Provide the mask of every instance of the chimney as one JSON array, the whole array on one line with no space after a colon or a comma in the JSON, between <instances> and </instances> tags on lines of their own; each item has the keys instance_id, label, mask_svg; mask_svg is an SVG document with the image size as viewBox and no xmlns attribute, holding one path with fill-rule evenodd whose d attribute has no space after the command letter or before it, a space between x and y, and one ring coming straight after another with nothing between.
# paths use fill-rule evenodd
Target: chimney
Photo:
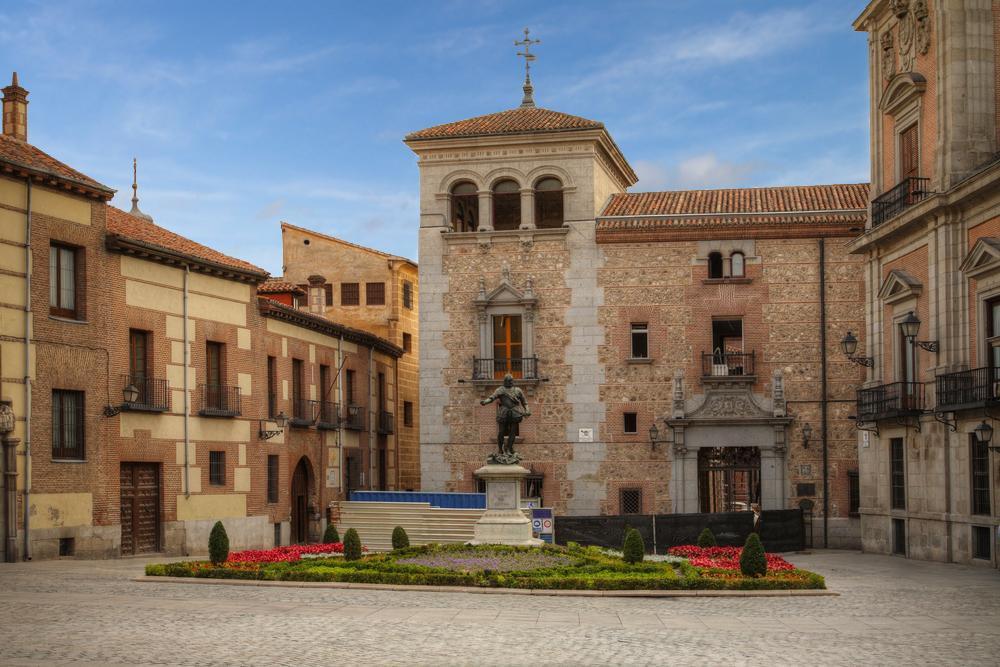
<instances>
[{"instance_id":1,"label":"chimney","mask_svg":"<svg viewBox=\"0 0 1000 667\"><path fill-rule=\"evenodd\" d=\"M3 88L2 129L3 135L27 142L27 119L28 91L19 85L17 72L13 72L11 85Z\"/></svg>"}]
</instances>

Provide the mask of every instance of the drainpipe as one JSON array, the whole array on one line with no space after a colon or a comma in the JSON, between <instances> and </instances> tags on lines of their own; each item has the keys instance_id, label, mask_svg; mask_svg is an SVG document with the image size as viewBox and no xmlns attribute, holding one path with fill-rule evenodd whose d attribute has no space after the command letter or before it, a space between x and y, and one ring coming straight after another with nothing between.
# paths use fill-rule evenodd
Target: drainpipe
<instances>
[{"instance_id":1,"label":"drainpipe","mask_svg":"<svg viewBox=\"0 0 1000 667\"><path fill-rule=\"evenodd\" d=\"M24 442L24 514L23 518L24 530L24 561L31 560L30 527L31 457L31 413L32 407L31 348L33 317L31 296L32 254L31 235L32 231L32 186L30 178L26 178L26 223L25 266L25 317L24 336L25 340L24 355L25 374L24 378L25 406L24 417L25 421Z\"/></svg>"},{"instance_id":2,"label":"drainpipe","mask_svg":"<svg viewBox=\"0 0 1000 667\"><path fill-rule=\"evenodd\" d=\"M373 472L376 464L375 457L372 453L376 451L376 433L377 433L380 405L372 409L374 403L373 394L377 394L377 390L375 387L376 373L374 365L373 346L369 346L369 368L368 401L370 413L374 416L369 421L369 432L368 445L369 465L367 470L368 476L368 487L371 488L371 483L374 478Z\"/></svg>"},{"instance_id":3,"label":"drainpipe","mask_svg":"<svg viewBox=\"0 0 1000 667\"><path fill-rule=\"evenodd\" d=\"M189 400L189 347L188 320L189 284L190 266L185 263L183 281L183 315L182 319L183 333L183 370L183 417L184 451L184 478L185 498L190 498L190 472L189 449L190 445L189 426Z\"/></svg>"},{"instance_id":4,"label":"drainpipe","mask_svg":"<svg viewBox=\"0 0 1000 667\"><path fill-rule=\"evenodd\" d=\"M341 486L341 492L343 497L347 499L347 489L343 488L343 483L345 475L344 466L344 447L345 431L343 415L349 414L349 407L344 399L343 376L343 370L345 361L342 349L344 340L342 332L338 339L337 357L338 361L337 390L338 403L341 407L341 413L338 417L338 450L339 472L340 478L338 481Z\"/></svg>"},{"instance_id":5,"label":"drainpipe","mask_svg":"<svg viewBox=\"0 0 1000 667\"><path fill-rule=\"evenodd\" d=\"M821 428L822 450L823 500L823 547L828 549L829 525L829 464L828 441L828 398L827 375L826 306L825 290L826 286L825 263L825 239L821 237L818 241L819 257L820 300L820 340L821 362Z\"/></svg>"}]
</instances>

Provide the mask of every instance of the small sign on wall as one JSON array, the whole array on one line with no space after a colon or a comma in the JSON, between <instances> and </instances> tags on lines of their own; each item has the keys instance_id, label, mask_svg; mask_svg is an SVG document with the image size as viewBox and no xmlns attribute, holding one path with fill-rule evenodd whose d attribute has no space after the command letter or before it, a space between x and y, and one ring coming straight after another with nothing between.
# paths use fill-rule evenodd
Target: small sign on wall
<instances>
[{"instance_id":1,"label":"small sign on wall","mask_svg":"<svg viewBox=\"0 0 1000 667\"><path fill-rule=\"evenodd\" d=\"M592 428L580 428L579 431L578 442L585 442L589 443L594 441L594 436Z\"/></svg>"},{"instance_id":2,"label":"small sign on wall","mask_svg":"<svg viewBox=\"0 0 1000 667\"><path fill-rule=\"evenodd\" d=\"M866 431L862 431L862 447L867 448L870 446L870 432Z\"/></svg>"}]
</instances>

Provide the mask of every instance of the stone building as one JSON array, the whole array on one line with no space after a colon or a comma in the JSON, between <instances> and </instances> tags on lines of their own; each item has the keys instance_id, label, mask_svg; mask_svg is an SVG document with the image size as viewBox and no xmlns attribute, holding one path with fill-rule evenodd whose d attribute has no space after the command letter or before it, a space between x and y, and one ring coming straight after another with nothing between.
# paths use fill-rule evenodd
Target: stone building
<instances>
[{"instance_id":1,"label":"stone building","mask_svg":"<svg viewBox=\"0 0 1000 667\"><path fill-rule=\"evenodd\" d=\"M858 362L870 366L864 387L857 392L860 439L862 537L864 550L932 560L997 564L998 498L1000 470L992 432L1000 398L1000 354L996 354L1000 321L1000 29L1000 4L987 0L877 0L870 3L854 23L856 30L868 32L871 111L871 216L864 232L849 245L865 262L865 337L871 343L853 353Z\"/></svg>"},{"instance_id":2,"label":"stone building","mask_svg":"<svg viewBox=\"0 0 1000 667\"><path fill-rule=\"evenodd\" d=\"M139 210L137 196L128 214L107 204L114 192L27 143L26 92L15 80L4 91L4 122L0 148L0 270L4 297L0 317L0 400L10 403L19 421L13 435L20 441L4 460L4 556L9 560L67 555L106 557L154 552L182 554L205 552L209 530L217 519L225 522L233 548L264 547L319 538L329 506L344 497L346 487L396 488L398 452L392 430L400 348L376 335L288 306L297 287L266 283L266 271L170 232Z\"/></svg>"},{"instance_id":3,"label":"stone building","mask_svg":"<svg viewBox=\"0 0 1000 667\"><path fill-rule=\"evenodd\" d=\"M857 545L855 432L849 417L862 372L839 354L837 332L862 325L862 260L848 253L845 244L866 223L867 184L631 194L637 176L603 124L535 106L528 81L521 107L416 131L404 139L419 159L421 202L419 261L422 297L420 371L422 483L427 490L469 491L479 484L472 474L495 446L494 408L477 402L509 372L526 391L533 415L520 425L521 453L532 472L523 493L562 514L589 515L780 509L813 503L817 517L814 544Z\"/></svg>"},{"instance_id":4,"label":"stone building","mask_svg":"<svg viewBox=\"0 0 1000 667\"><path fill-rule=\"evenodd\" d=\"M418 368L419 340L418 266L410 260L282 222L283 279L296 285L301 291L298 307L384 338L402 349L403 353L397 364L398 376L392 380L397 389L393 413L397 416L394 431L398 449L399 489L416 490L420 488Z\"/></svg>"}]
</instances>

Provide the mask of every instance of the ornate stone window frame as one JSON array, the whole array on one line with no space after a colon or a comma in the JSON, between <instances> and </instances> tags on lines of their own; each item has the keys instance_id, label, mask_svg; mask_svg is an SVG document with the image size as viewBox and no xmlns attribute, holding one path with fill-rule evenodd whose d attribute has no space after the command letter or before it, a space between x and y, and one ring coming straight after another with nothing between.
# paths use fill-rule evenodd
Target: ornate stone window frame
<instances>
[{"instance_id":1,"label":"ornate stone window frame","mask_svg":"<svg viewBox=\"0 0 1000 667\"><path fill-rule=\"evenodd\" d=\"M886 185L891 188L903 179L900 171L901 161L901 136L902 132L916 125L917 137L917 165L921 164L922 156L921 145L923 133L921 123L923 94L926 88L926 79L917 72L906 72L896 76L891 80L879 101L879 108L881 112L893 118L894 171L894 182Z\"/></svg>"},{"instance_id":2,"label":"ornate stone window frame","mask_svg":"<svg viewBox=\"0 0 1000 667\"><path fill-rule=\"evenodd\" d=\"M496 315L519 315L522 319L522 358L534 358L534 322L537 304L537 298L533 291L533 280L529 277L523 290L517 288L513 283L509 266L504 262L501 273L500 283L487 293L484 278L480 277L478 293L472 304L476 307L479 330L479 358L488 359L493 358L493 336L492 317ZM493 377L484 379L473 378L472 382L477 385L494 385L497 381ZM541 378L518 378L518 385L537 385Z\"/></svg>"},{"instance_id":3,"label":"ornate stone window frame","mask_svg":"<svg viewBox=\"0 0 1000 667\"><path fill-rule=\"evenodd\" d=\"M1000 238L986 237L978 240L961 264L960 269L967 279L976 279L975 312L977 331L981 333L977 337L977 366L985 366L989 364L990 345L985 333L988 331L987 318L987 302L1000 297Z\"/></svg>"},{"instance_id":4,"label":"ornate stone window frame","mask_svg":"<svg viewBox=\"0 0 1000 667\"><path fill-rule=\"evenodd\" d=\"M914 304L921 294L923 286L918 279L902 269L894 269L889 272L879 289L878 296L885 304L896 305L908 300L913 300Z\"/></svg>"}]
</instances>

